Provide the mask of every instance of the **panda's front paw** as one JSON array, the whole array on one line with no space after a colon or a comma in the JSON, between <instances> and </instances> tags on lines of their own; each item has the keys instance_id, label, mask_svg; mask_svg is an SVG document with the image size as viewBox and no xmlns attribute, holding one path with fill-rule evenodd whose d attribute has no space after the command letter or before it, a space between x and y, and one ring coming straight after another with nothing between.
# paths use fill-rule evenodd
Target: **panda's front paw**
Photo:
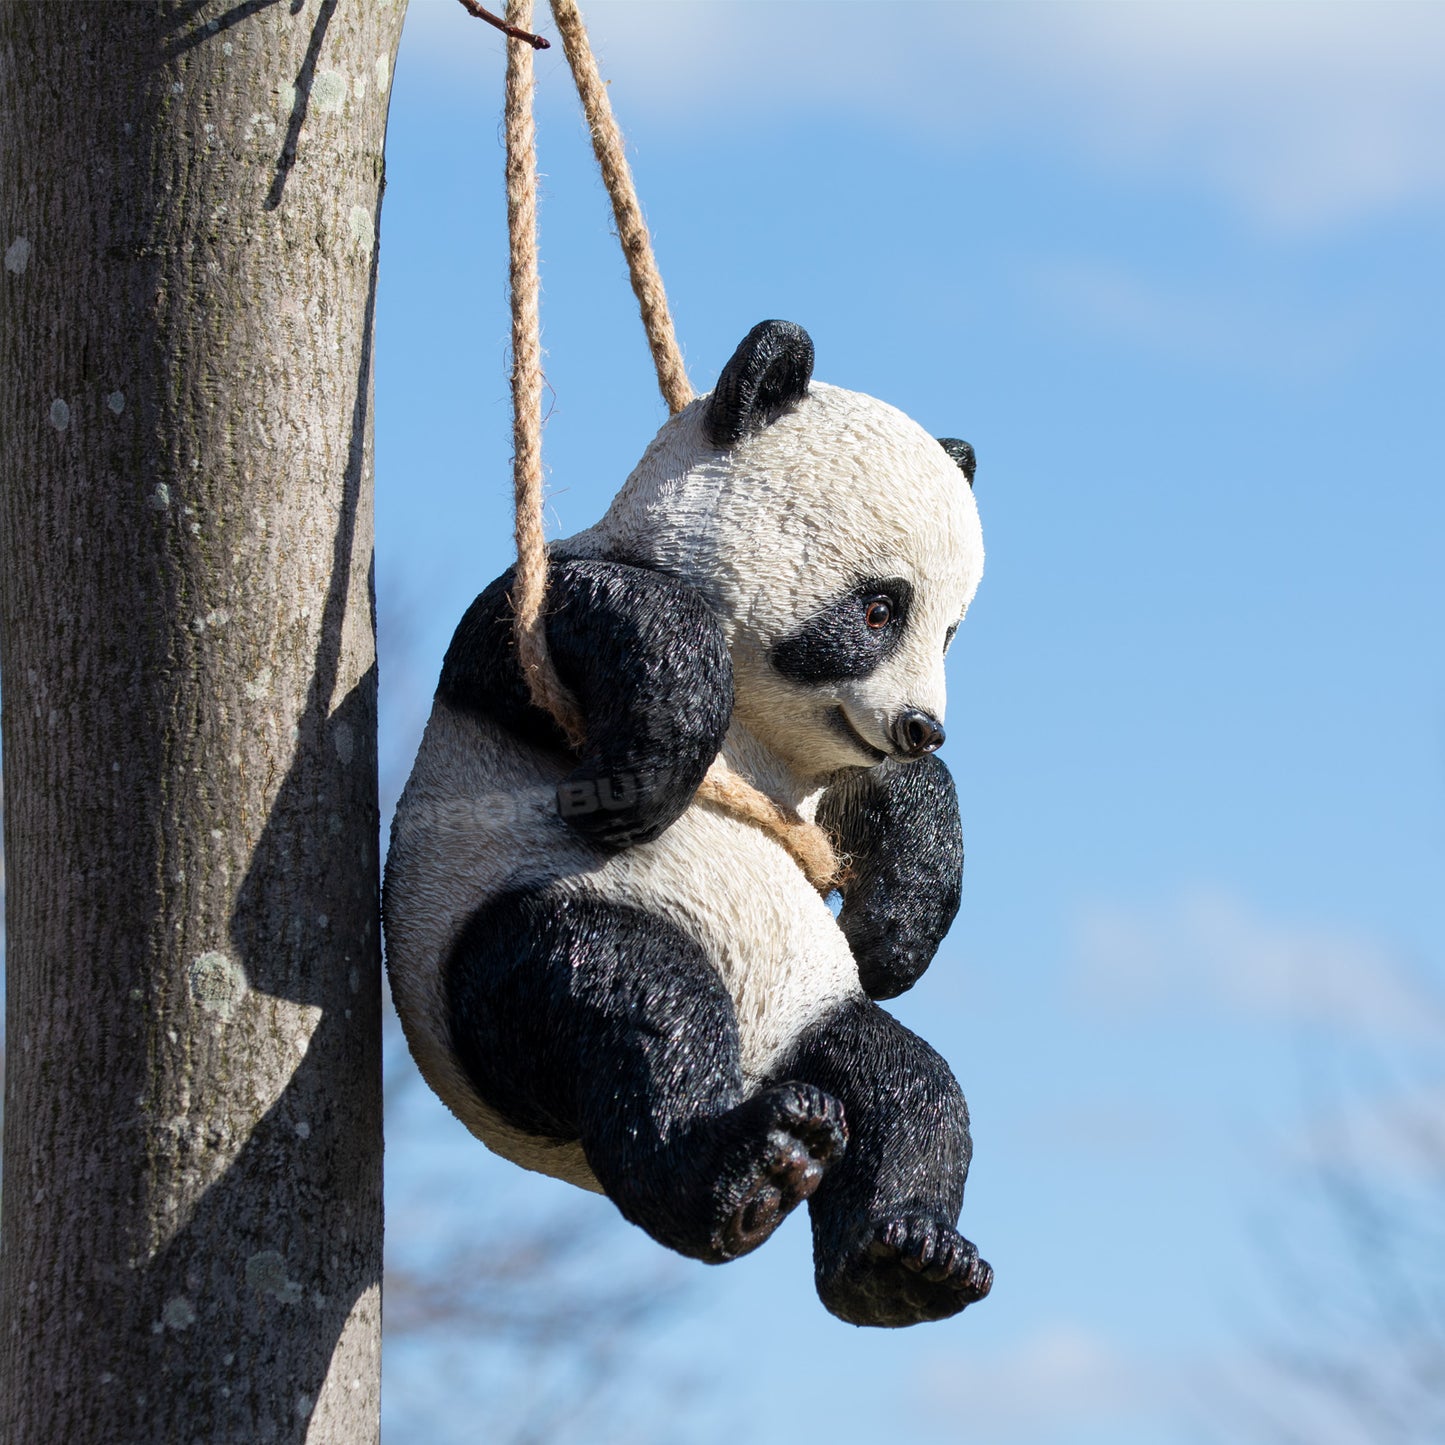
<instances>
[{"instance_id":1,"label":"panda's front paw","mask_svg":"<svg viewBox=\"0 0 1445 1445\"><path fill-rule=\"evenodd\" d=\"M650 842L677 820L688 803L686 796L673 796L673 790L661 785L651 773L599 770L581 766L556 785L556 813L572 831L606 848L629 848L641 842Z\"/></svg>"},{"instance_id":2,"label":"panda's front paw","mask_svg":"<svg viewBox=\"0 0 1445 1445\"><path fill-rule=\"evenodd\" d=\"M950 1317L989 1294L993 1281L993 1268L980 1258L977 1249L948 1224L927 1215L905 1215L879 1223L861 1249L829 1278L820 1278L817 1285L825 1306L838 1317L858 1325L898 1327Z\"/></svg>"},{"instance_id":3,"label":"panda's front paw","mask_svg":"<svg viewBox=\"0 0 1445 1445\"><path fill-rule=\"evenodd\" d=\"M683 813L696 789L697 781L686 777L680 779L659 770L583 764L556 786L557 814L575 833L605 848L619 849L653 841Z\"/></svg>"}]
</instances>

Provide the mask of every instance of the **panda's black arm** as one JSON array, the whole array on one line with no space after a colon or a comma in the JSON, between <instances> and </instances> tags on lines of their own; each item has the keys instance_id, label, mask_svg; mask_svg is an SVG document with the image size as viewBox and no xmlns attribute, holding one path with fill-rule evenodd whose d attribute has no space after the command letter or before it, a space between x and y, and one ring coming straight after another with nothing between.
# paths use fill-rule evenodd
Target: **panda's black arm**
<instances>
[{"instance_id":1,"label":"panda's black arm","mask_svg":"<svg viewBox=\"0 0 1445 1445\"><path fill-rule=\"evenodd\" d=\"M829 830L847 860L840 925L857 960L862 987L872 999L893 998L911 987L928 967L960 904L963 850L957 794L947 767L935 756L906 763L886 762L871 769L850 771L829 787L818 809L817 821Z\"/></svg>"},{"instance_id":2,"label":"panda's black arm","mask_svg":"<svg viewBox=\"0 0 1445 1445\"><path fill-rule=\"evenodd\" d=\"M700 594L682 582L655 571L596 559L554 559L548 576L546 635L559 677L577 699L586 725L586 746L557 790L559 815L579 834L606 845L621 847L653 840L685 810L723 741L731 717L733 697L731 662L719 622ZM511 569L478 596L461 621L444 662L437 695L453 707L487 716L535 746L564 753L570 751L557 724L530 702L516 659L509 595L515 575Z\"/></svg>"}]
</instances>

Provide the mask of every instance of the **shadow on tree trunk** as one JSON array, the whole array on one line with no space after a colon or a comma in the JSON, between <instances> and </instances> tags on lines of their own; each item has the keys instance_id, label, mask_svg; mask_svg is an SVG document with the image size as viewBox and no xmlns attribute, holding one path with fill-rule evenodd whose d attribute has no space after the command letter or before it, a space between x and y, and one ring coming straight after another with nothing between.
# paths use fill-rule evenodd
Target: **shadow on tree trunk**
<instances>
[{"instance_id":1,"label":"shadow on tree trunk","mask_svg":"<svg viewBox=\"0 0 1445 1445\"><path fill-rule=\"evenodd\" d=\"M267 1438L303 1440L349 1318L364 1292L380 1289L381 1186L379 1149L360 1159L343 1159L340 1173L321 1155L307 1168L306 1139L333 1136L332 1115L339 1108L364 1110L368 1129L381 1130L379 885L376 803L376 665L333 708L364 480L377 268L373 254L341 510L312 679L298 724L294 763L279 789L238 894L229 937L252 990L316 1010L314 1031L294 1041L299 1060L291 1078L228 1167L145 1270L145 1288L157 1312L156 1387L211 1391L214 1419L292 1417L292 1431ZM201 1333L188 1328L191 1297L234 1295L238 1312L230 1331ZM243 1397L277 1379L301 1382L285 1412L258 1400L248 1412ZM352 870L331 867L337 849L367 853L365 895L351 889ZM147 1396L136 1397L115 1438L146 1438ZM258 1181L271 1181L265 1192L287 1219L284 1245L270 1232L271 1210L257 1211ZM338 836L333 820L363 810L368 822L359 837ZM335 810L328 791L343 774L354 793ZM246 1358L247 1341L265 1342L268 1359ZM368 577L371 629L375 629L374 578ZM207 1445L230 1445L231 1435L214 1435ZM358 1274L353 1265L364 1258L375 1262ZM235 1289L239 1269L247 1288Z\"/></svg>"}]
</instances>

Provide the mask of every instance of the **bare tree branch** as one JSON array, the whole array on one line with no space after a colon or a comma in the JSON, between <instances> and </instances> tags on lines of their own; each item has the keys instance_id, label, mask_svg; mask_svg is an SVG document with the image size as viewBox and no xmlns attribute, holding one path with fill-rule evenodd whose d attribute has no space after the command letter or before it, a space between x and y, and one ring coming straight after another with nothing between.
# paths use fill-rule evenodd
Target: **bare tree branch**
<instances>
[{"instance_id":1,"label":"bare tree branch","mask_svg":"<svg viewBox=\"0 0 1445 1445\"><path fill-rule=\"evenodd\" d=\"M1268 1368L1249 1401L1258 1439L1314 1445L1438 1445L1445 1437L1445 1133L1439 1125L1439 1060L1445 1056L1445 1039L1439 1039L1428 1055L1434 1062L1414 1072L1384 1049L1350 1056L1341 1044L1336 1064L1349 1078L1322 1085L1317 1150L1294 1195L1293 1209L1308 1220L1277 1231L1267 1254L1276 1277L1281 1317L1259 1355ZM1324 1422L1301 1430L1292 1415ZM1323 1235L1325 1246L1309 1248L1300 1241Z\"/></svg>"}]
</instances>

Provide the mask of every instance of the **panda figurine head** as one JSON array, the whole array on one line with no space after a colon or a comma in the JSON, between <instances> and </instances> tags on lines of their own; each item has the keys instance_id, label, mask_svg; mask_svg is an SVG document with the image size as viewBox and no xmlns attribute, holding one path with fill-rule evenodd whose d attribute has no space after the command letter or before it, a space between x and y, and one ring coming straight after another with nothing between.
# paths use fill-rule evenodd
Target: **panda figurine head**
<instances>
[{"instance_id":1,"label":"panda figurine head","mask_svg":"<svg viewBox=\"0 0 1445 1445\"><path fill-rule=\"evenodd\" d=\"M815 780L844 769L924 756L942 744L945 706L944 654L979 584L985 555L972 489L974 454L967 442L935 438L896 409L872 397L811 381L813 348L805 330L791 323L767 320L752 330L726 366L713 393L692 403L662 428L598 525L570 541L567 550L621 558L673 575L701 592L723 624L734 672L734 718L796 775Z\"/></svg>"}]
</instances>

